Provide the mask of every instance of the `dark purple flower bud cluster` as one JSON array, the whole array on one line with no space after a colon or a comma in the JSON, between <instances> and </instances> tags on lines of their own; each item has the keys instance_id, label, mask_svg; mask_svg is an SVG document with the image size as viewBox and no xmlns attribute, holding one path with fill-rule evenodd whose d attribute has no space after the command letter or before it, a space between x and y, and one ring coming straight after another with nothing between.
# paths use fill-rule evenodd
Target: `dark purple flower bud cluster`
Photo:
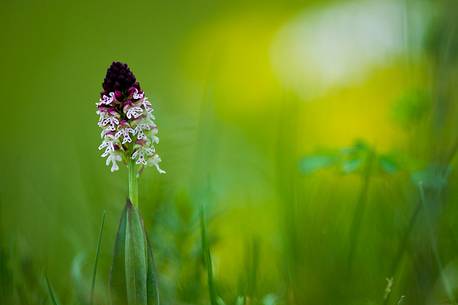
<instances>
[{"instance_id":1,"label":"dark purple flower bud cluster","mask_svg":"<svg viewBox=\"0 0 458 305\"><path fill-rule=\"evenodd\" d=\"M133 87L137 87L137 89L140 89L138 82L137 83L136 78L129 68L127 64L119 62L113 62L108 69L102 87L103 85L104 92L101 94L107 94L110 92L120 91L122 94L126 94L129 88Z\"/></svg>"}]
</instances>

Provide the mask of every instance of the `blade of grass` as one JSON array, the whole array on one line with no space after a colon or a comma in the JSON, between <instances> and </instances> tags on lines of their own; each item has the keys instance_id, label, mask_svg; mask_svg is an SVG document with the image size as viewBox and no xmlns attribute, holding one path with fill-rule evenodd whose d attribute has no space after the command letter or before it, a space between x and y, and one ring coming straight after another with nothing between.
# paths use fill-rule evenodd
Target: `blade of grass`
<instances>
[{"instance_id":1,"label":"blade of grass","mask_svg":"<svg viewBox=\"0 0 458 305\"><path fill-rule=\"evenodd\" d=\"M248 247L250 253L248 254L247 259L246 265L247 275L247 279L246 296L252 303L256 296L256 288L258 272L259 262L259 242L256 238L251 241L251 246ZM246 297L245 300L246 302Z\"/></svg>"},{"instance_id":2,"label":"blade of grass","mask_svg":"<svg viewBox=\"0 0 458 305\"><path fill-rule=\"evenodd\" d=\"M409 221L408 227L400 241L399 245L398 250L392 264L390 276L395 277L397 273L400 264L403 258L406 251L409 240L414 228L421 210L422 205L420 200L415 208L413 213ZM391 297L390 293L383 301L383 305L387 305Z\"/></svg>"},{"instance_id":3,"label":"blade of grass","mask_svg":"<svg viewBox=\"0 0 458 305\"><path fill-rule=\"evenodd\" d=\"M369 152L366 163L366 166L362 176L362 187L358 201L354 211L353 219L351 225L349 237L350 239L350 245L347 263L348 270L350 273L352 266L355 252L358 244L359 234L360 229L366 205L370 181L370 179L372 172L373 159L375 158L375 152L371 149Z\"/></svg>"},{"instance_id":4,"label":"blade of grass","mask_svg":"<svg viewBox=\"0 0 458 305\"><path fill-rule=\"evenodd\" d=\"M56 297L53 291L52 287L50 283L47 275L45 273L45 278L48 290L49 295L53 304L54 305L59 305L59 302L58 302Z\"/></svg>"},{"instance_id":5,"label":"blade of grass","mask_svg":"<svg viewBox=\"0 0 458 305\"><path fill-rule=\"evenodd\" d=\"M97 269L100 252L102 237L104 226L105 219L106 215L106 211L103 211L102 220L102 222L100 228L98 239L96 253L93 271L92 278L91 290L90 295L90 305L94 304L93 303L94 292L95 286Z\"/></svg>"},{"instance_id":6,"label":"blade of grass","mask_svg":"<svg viewBox=\"0 0 458 305\"><path fill-rule=\"evenodd\" d=\"M407 229L404 233L403 237L401 239L398 250L392 265L390 275L394 276L397 272L400 261L401 262L409 241L409 239L421 210L422 205L420 200L415 208L413 213L409 221L409 223Z\"/></svg>"},{"instance_id":7,"label":"blade of grass","mask_svg":"<svg viewBox=\"0 0 458 305\"><path fill-rule=\"evenodd\" d=\"M201 208L200 218L201 230L202 250L203 258L205 266L207 269L207 276L209 293L211 305L218 305L217 299L217 295L214 283L212 264L212 260L210 251L208 243L207 231L206 226L205 209L203 204Z\"/></svg>"},{"instance_id":8,"label":"blade of grass","mask_svg":"<svg viewBox=\"0 0 458 305\"><path fill-rule=\"evenodd\" d=\"M151 243L146 235L147 255L147 266L148 270L147 277L147 291L148 305L160 305L160 298L158 281L154 258Z\"/></svg>"},{"instance_id":9,"label":"blade of grass","mask_svg":"<svg viewBox=\"0 0 458 305\"><path fill-rule=\"evenodd\" d=\"M431 246L433 253L434 258L438 267L440 275L442 281L447 295L452 304L456 304L456 299L454 295L453 290L447 278L443 272L443 265L439 255L439 252L437 246L437 241L434 235L434 230L432 222L429 216L424 189L422 183L419 183L418 186L420 194L420 201L421 201L427 225L429 230Z\"/></svg>"},{"instance_id":10,"label":"blade of grass","mask_svg":"<svg viewBox=\"0 0 458 305\"><path fill-rule=\"evenodd\" d=\"M109 283L110 281L110 294L111 304L116 305L123 305L127 304L126 282L125 277L125 245L126 231L127 211L127 207L129 203L125 203L127 204L123 210L118 229L116 237L115 245L113 253L113 260L111 269Z\"/></svg>"}]
</instances>

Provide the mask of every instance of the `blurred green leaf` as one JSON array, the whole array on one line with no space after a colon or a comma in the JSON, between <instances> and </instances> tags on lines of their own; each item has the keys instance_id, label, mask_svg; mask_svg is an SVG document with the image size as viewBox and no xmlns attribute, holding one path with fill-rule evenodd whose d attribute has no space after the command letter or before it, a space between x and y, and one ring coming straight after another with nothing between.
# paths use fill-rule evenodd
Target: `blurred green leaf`
<instances>
[{"instance_id":1,"label":"blurred green leaf","mask_svg":"<svg viewBox=\"0 0 458 305\"><path fill-rule=\"evenodd\" d=\"M159 293L156 269L154 265L153 251L145 232L142 219L138 209L128 200L122 215L116 240L110 282L112 304L147 305L159 304Z\"/></svg>"},{"instance_id":2,"label":"blurred green leaf","mask_svg":"<svg viewBox=\"0 0 458 305\"><path fill-rule=\"evenodd\" d=\"M244 305L244 297L242 296L238 296L236 300L236 303L234 304L239 305Z\"/></svg>"},{"instance_id":3,"label":"blurred green leaf","mask_svg":"<svg viewBox=\"0 0 458 305\"><path fill-rule=\"evenodd\" d=\"M337 161L337 157L332 155L312 155L302 159L300 162L300 169L303 173L308 174L310 174L319 170L335 165Z\"/></svg>"},{"instance_id":4,"label":"blurred green leaf","mask_svg":"<svg viewBox=\"0 0 458 305\"><path fill-rule=\"evenodd\" d=\"M352 160L347 160L343 162L342 167L342 171L347 174L352 173L360 169L363 163L363 160L361 159L350 159Z\"/></svg>"},{"instance_id":5,"label":"blurred green leaf","mask_svg":"<svg viewBox=\"0 0 458 305\"><path fill-rule=\"evenodd\" d=\"M413 172L411 176L412 182L416 185L421 184L425 189L429 189L440 190L447 186L448 182L448 177L450 173L451 169L449 166L435 165L431 165L425 169Z\"/></svg>"},{"instance_id":6,"label":"blurred green leaf","mask_svg":"<svg viewBox=\"0 0 458 305\"><path fill-rule=\"evenodd\" d=\"M115 242L115 245L113 255L113 261L110 274L110 295L112 304L117 305L123 305L128 304L127 300L125 266L125 249L126 231L127 209L128 204L127 203L122 213Z\"/></svg>"},{"instance_id":7,"label":"blurred green leaf","mask_svg":"<svg viewBox=\"0 0 458 305\"><path fill-rule=\"evenodd\" d=\"M226 304L222 298L220 297L218 297L217 300L217 304L220 305L226 305Z\"/></svg>"},{"instance_id":8,"label":"blurred green leaf","mask_svg":"<svg viewBox=\"0 0 458 305\"><path fill-rule=\"evenodd\" d=\"M147 291L148 305L159 305L160 303L159 284L158 286L157 274L151 243L146 235L147 249Z\"/></svg>"},{"instance_id":9,"label":"blurred green leaf","mask_svg":"<svg viewBox=\"0 0 458 305\"><path fill-rule=\"evenodd\" d=\"M74 257L72 262L71 269L71 276L74 284L74 288L78 299L78 303L83 304L89 304L89 301L88 297L90 288L90 284L88 280L83 273L83 266L85 259L84 253L80 253Z\"/></svg>"},{"instance_id":10,"label":"blurred green leaf","mask_svg":"<svg viewBox=\"0 0 458 305\"><path fill-rule=\"evenodd\" d=\"M357 154L366 153L370 150L370 147L364 140L358 139L357 140L356 139L352 145L353 146L342 148L341 150L341 154L344 155L353 155Z\"/></svg>"},{"instance_id":11,"label":"blurred green leaf","mask_svg":"<svg viewBox=\"0 0 458 305\"><path fill-rule=\"evenodd\" d=\"M400 125L405 128L407 128L421 121L426 115L429 111L430 105L430 99L428 95L425 91L418 89L413 89L406 92L395 102L392 112L393 119Z\"/></svg>"},{"instance_id":12,"label":"blurred green leaf","mask_svg":"<svg viewBox=\"0 0 458 305\"><path fill-rule=\"evenodd\" d=\"M378 160L379 162L380 168L385 172L389 174L395 173L395 172L399 170L399 166L392 156L385 155L384 156L380 156Z\"/></svg>"},{"instance_id":13,"label":"blurred green leaf","mask_svg":"<svg viewBox=\"0 0 458 305\"><path fill-rule=\"evenodd\" d=\"M263 299L262 300L262 304L265 305L276 305L278 299L276 295L272 293L265 295Z\"/></svg>"}]
</instances>

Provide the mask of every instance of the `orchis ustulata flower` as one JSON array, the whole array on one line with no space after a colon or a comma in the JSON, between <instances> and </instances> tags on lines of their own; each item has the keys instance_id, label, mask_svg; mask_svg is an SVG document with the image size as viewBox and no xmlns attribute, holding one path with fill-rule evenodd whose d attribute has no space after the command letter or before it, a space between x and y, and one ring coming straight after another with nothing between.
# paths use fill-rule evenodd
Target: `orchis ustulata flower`
<instances>
[{"instance_id":1,"label":"orchis ustulata flower","mask_svg":"<svg viewBox=\"0 0 458 305\"><path fill-rule=\"evenodd\" d=\"M106 157L106 166L111 165L111 172L115 171L119 169L118 162L122 161L126 163L133 160L140 170L145 166L155 166L159 173L166 173L159 166L160 158L155 149L154 145L159 142L159 138L157 137L158 129L154 121L153 109L151 104L145 95L135 77L126 64L114 61L108 69L103 85L103 90L99 101L97 104L97 114L100 116L98 126L102 129L101 134L102 142L98 150L103 150L102 157Z\"/></svg>"}]
</instances>

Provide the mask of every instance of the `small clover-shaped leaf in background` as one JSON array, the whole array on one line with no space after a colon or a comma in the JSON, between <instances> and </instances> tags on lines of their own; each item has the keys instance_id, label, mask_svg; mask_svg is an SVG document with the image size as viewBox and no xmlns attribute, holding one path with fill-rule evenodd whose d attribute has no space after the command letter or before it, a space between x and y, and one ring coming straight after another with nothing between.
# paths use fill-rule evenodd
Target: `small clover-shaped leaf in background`
<instances>
[{"instance_id":1,"label":"small clover-shaped leaf in background","mask_svg":"<svg viewBox=\"0 0 458 305\"><path fill-rule=\"evenodd\" d=\"M353 145L340 149L336 152L323 152L310 155L303 158L299 164L300 171L305 174L310 174L326 168L334 167L340 170L343 174L350 174L363 171L367 167L369 162L374 162L375 169L377 173L393 174L402 169L406 169L411 168L415 161L399 154L393 153L378 155L376 151L368 144L362 140L356 140Z\"/></svg>"},{"instance_id":2,"label":"small clover-shaped leaf in background","mask_svg":"<svg viewBox=\"0 0 458 305\"><path fill-rule=\"evenodd\" d=\"M302 173L306 174L310 174L315 172L332 166L335 165L338 159L336 155L332 154L314 154L316 155L312 155L304 157L300 162L299 167Z\"/></svg>"},{"instance_id":3,"label":"small clover-shaped leaf in background","mask_svg":"<svg viewBox=\"0 0 458 305\"><path fill-rule=\"evenodd\" d=\"M382 172L389 174L393 174L401 169L399 164L393 155L380 155L378 158L378 164Z\"/></svg>"},{"instance_id":4,"label":"small clover-shaped leaf in background","mask_svg":"<svg viewBox=\"0 0 458 305\"><path fill-rule=\"evenodd\" d=\"M416 124L422 120L429 112L431 103L431 100L426 92L422 90L418 89L411 89L399 97L395 102L392 111L392 116L395 122L399 124L402 128L408 128Z\"/></svg>"},{"instance_id":5,"label":"small clover-shaped leaf in background","mask_svg":"<svg viewBox=\"0 0 458 305\"><path fill-rule=\"evenodd\" d=\"M411 173L420 168L424 166L422 162L407 155L399 152L391 152L384 154L378 155L378 171L383 174L383 173L388 174L394 174L401 171L405 173Z\"/></svg>"},{"instance_id":6,"label":"small clover-shaped leaf in background","mask_svg":"<svg viewBox=\"0 0 458 305\"><path fill-rule=\"evenodd\" d=\"M299 164L300 171L305 174L310 174L326 168L335 167L340 169L345 174L353 173L361 169L372 151L369 145L364 140L356 140L351 146L335 151L319 152L321 153L312 154L303 158Z\"/></svg>"},{"instance_id":7,"label":"small clover-shaped leaf in background","mask_svg":"<svg viewBox=\"0 0 458 305\"><path fill-rule=\"evenodd\" d=\"M451 167L447 165L431 165L426 168L421 170L415 171L411 175L411 179L414 184L417 185L421 183L425 189L432 189L439 190L447 186L448 181L448 177L451 171Z\"/></svg>"},{"instance_id":8,"label":"small clover-shaped leaf in background","mask_svg":"<svg viewBox=\"0 0 458 305\"><path fill-rule=\"evenodd\" d=\"M353 173L357 171L362 168L363 160L360 158L355 159L345 160L342 164L342 165L341 169L343 173L348 174Z\"/></svg>"},{"instance_id":9,"label":"small clover-shaped leaf in background","mask_svg":"<svg viewBox=\"0 0 458 305\"><path fill-rule=\"evenodd\" d=\"M360 140L356 140L352 146L345 148L341 149L342 159L341 170L344 174L348 174L356 172L362 169L367 161L369 156L372 151L369 145L365 141L358 139Z\"/></svg>"},{"instance_id":10,"label":"small clover-shaped leaf in background","mask_svg":"<svg viewBox=\"0 0 458 305\"><path fill-rule=\"evenodd\" d=\"M366 154L369 150L370 152L370 147L364 140L358 139L352 144L352 146L341 149L341 154L344 155L355 155Z\"/></svg>"}]
</instances>

